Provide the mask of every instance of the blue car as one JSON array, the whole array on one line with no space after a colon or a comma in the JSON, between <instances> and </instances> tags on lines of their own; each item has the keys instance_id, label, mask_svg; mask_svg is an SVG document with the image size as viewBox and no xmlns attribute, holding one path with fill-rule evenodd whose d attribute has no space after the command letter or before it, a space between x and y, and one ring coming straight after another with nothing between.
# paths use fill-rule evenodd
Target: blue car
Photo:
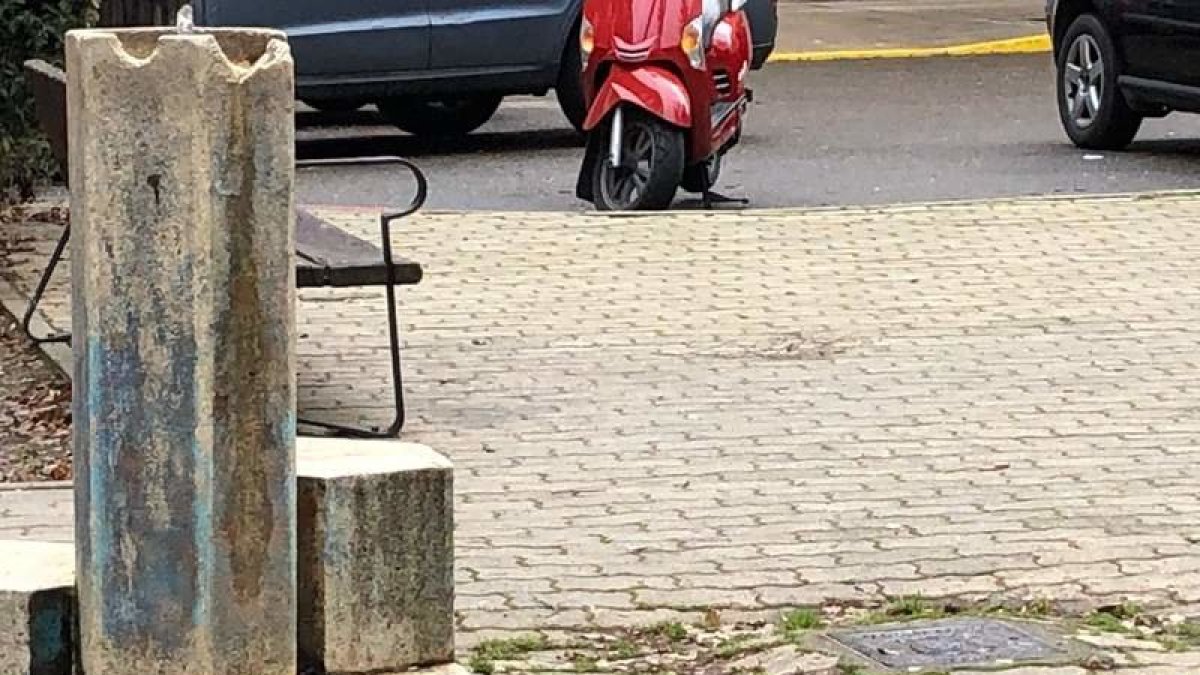
<instances>
[{"instance_id":1,"label":"blue car","mask_svg":"<svg viewBox=\"0 0 1200 675\"><path fill-rule=\"evenodd\" d=\"M390 121L406 131L420 135L466 134L487 123L506 95L543 95L553 89L568 120L578 129L585 115L579 76L581 69L576 39L583 0L284 0L195 0L196 24L216 26L270 26L287 32L296 63L298 97L319 110L351 110L373 102ZM776 0L749 0L747 8L755 41L755 67L761 67L774 47L776 31Z\"/></svg>"}]
</instances>

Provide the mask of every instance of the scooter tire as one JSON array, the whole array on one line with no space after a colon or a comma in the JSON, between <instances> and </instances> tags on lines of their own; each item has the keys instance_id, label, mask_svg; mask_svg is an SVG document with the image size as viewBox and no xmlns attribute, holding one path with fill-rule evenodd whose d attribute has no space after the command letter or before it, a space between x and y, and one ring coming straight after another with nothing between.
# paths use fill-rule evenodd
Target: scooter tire
<instances>
[{"instance_id":1,"label":"scooter tire","mask_svg":"<svg viewBox=\"0 0 1200 675\"><path fill-rule=\"evenodd\" d=\"M592 180L594 204L599 211L642 211L665 210L671 206L681 183L686 163L685 135L682 130L654 116L637 109L626 109L624 125L626 135L631 136L636 133L647 133L651 140L651 152L649 164L649 174L638 196L630 201L622 202L612 197L610 188L606 183L613 168L607 158L606 153L594 162ZM603 148L607 148L611 125L605 127Z\"/></svg>"}]
</instances>

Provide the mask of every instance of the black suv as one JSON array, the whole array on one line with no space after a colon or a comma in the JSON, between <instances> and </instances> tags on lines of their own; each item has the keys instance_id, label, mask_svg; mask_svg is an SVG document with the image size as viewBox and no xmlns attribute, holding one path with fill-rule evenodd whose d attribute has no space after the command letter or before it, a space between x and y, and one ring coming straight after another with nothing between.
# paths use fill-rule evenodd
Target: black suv
<instances>
[{"instance_id":1,"label":"black suv","mask_svg":"<svg viewBox=\"0 0 1200 675\"><path fill-rule=\"evenodd\" d=\"M1090 149L1119 150L1131 143L1145 117L1161 117L1172 111L1200 112L1200 0L1048 0L1047 15L1057 68L1057 99L1062 123L1070 139L1079 147Z\"/></svg>"}]
</instances>

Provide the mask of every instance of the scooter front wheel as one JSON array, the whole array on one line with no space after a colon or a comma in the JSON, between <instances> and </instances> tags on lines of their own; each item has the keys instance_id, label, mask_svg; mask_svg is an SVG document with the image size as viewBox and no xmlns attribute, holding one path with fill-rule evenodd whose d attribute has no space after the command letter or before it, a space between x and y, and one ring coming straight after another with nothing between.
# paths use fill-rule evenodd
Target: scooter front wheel
<instances>
[{"instance_id":1,"label":"scooter front wheel","mask_svg":"<svg viewBox=\"0 0 1200 675\"><path fill-rule=\"evenodd\" d=\"M614 113L607 128L605 148L610 150L595 162L592 175L594 202L599 211L663 210L671 205L681 182L685 164L685 141L683 131L656 117L635 109L624 108ZM619 152L617 144L613 142L614 125L620 137ZM618 157L618 164L613 164L614 155ZM619 115L620 123L614 123Z\"/></svg>"}]
</instances>

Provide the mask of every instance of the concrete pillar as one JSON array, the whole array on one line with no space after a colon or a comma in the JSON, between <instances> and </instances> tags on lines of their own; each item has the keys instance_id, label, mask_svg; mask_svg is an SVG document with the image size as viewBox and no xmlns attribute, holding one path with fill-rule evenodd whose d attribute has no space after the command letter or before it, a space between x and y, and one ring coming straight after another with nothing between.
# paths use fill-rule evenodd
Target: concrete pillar
<instances>
[{"instance_id":1,"label":"concrete pillar","mask_svg":"<svg viewBox=\"0 0 1200 675\"><path fill-rule=\"evenodd\" d=\"M295 675L295 384L294 379L293 68L286 40L279 31L231 29L182 34L159 29L75 31L67 36L72 243L77 560L82 665L87 675Z\"/></svg>"},{"instance_id":2,"label":"concrete pillar","mask_svg":"<svg viewBox=\"0 0 1200 675\"><path fill-rule=\"evenodd\" d=\"M299 645L301 665L312 671L344 675L407 671L410 667L450 663L454 658L453 471L450 461L427 447L403 442L301 438L298 452L299 490Z\"/></svg>"},{"instance_id":3,"label":"concrete pillar","mask_svg":"<svg viewBox=\"0 0 1200 675\"><path fill-rule=\"evenodd\" d=\"M0 541L0 675L73 675L74 575L74 547L70 544L46 543L27 541Z\"/></svg>"}]
</instances>

